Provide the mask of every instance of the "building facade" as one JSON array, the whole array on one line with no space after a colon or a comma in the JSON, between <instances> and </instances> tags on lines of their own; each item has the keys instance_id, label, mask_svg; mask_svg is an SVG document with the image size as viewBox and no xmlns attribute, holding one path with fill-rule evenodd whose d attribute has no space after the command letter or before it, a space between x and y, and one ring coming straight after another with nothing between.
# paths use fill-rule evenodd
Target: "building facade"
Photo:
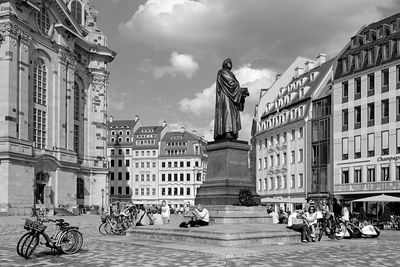
<instances>
[{"instance_id":1,"label":"building facade","mask_svg":"<svg viewBox=\"0 0 400 267\"><path fill-rule=\"evenodd\" d=\"M263 100L264 96L267 100L268 93L261 97L258 109L257 130L252 139L256 139L256 168L257 192L262 198L262 202L279 205L284 208L292 210L301 205L312 191L318 189L313 185L312 174L312 161L311 152L313 104L312 100L318 97L322 91L327 90L328 83L332 81L333 69L333 60L325 62L325 55L321 54L315 61L307 59L298 58L291 66L268 90L270 102ZM275 97L270 97L275 92ZM281 78L283 82L278 83Z\"/></svg>"},{"instance_id":2,"label":"building facade","mask_svg":"<svg viewBox=\"0 0 400 267\"><path fill-rule=\"evenodd\" d=\"M160 175L159 186L160 194L160 198L175 206L188 205L194 205L194 201L197 193L197 190L206 178L207 163L206 142L194 132L190 133L185 131L183 127L180 131L167 132L161 141L159 161L160 167L159 171Z\"/></svg>"},{"instance_id":3,"label":"building facade","mask_svg":"<svg viewBox=\"0 0 400 267\"><path fill-rule=\"evenodd\" d=\"M87 0L61 1L63 0L33 1L1 1L0 6L0 26L1 42L0 49L1 89L0 152L0 212L4 214L28 214L34 204L43 205L50 209L60 206L69 207L101 204L101 189L105 187L107 174L106 151L107 92L109 85L109 73L106 66L115 58L115 53L108 48L107 38L97 27L97 11L92 8Z\"/></svg>"},{"instance_id":4,"label":"building facade","mask_svg":"<svg viewBox=\"0 0 400 267\"><path fill-rule=\"evenodd\" d=\"M334 114L333 140L334 144L334 190L337 197L347 201L357 198L385 193L400 196L400 38L400 14L395 15L361 28L339 55L335 76L332 95ZM371 212L377 209L375 204L362 203L353 207L356 212L363 206L364 210Z\"/></svg>"}]
</instances>

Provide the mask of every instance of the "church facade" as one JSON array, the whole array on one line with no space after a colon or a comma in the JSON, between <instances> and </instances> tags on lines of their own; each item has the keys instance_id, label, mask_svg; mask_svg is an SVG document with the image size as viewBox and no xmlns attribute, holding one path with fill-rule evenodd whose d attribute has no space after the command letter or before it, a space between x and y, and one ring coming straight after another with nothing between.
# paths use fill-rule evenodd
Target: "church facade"
<instances>
[{"instance_id":1,"label":"church facade","mask_svg":"<svg viewBox=\"0 0 400 267\"><path fill-rule=\"evenodd\" d=\"M90 5L89 0L10 0L0 2L0 189L0 213L20 215L30 213L32 206L40 205L52 210L57 207L98 206L104 205L101 192L106 187L107 167L106 145L107 95L109 84L109 73L106 65L114 60L116 54L108 46L107 38L97 27L97 11Z\"/></svg>"}]
</instances>

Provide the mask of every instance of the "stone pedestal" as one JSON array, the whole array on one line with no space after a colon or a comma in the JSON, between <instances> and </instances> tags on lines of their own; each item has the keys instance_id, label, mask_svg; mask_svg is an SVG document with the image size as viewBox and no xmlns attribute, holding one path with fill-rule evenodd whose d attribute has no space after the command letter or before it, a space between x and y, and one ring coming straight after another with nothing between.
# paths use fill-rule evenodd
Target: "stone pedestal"
<instances>
[{"instance_id":1,"label":"stone pedestal","mask_svg":"<svg viewBox=\"0 0 400 267\"><path fill-rule=\"evenodd\" d=\"M207 173L206 179L198 190L195 200L196 204L200 203L208 207L211 205L232 205L238 203L240 189L245 188L250 190L255 198L255 202L260 203L260 198L257 194L255 188L255 182L250 179L250 174L248 164L248 154L250 147L247 142L235 140L220 140L212 142L207 145L208 160Z\"/></svg>"}]
</instances>

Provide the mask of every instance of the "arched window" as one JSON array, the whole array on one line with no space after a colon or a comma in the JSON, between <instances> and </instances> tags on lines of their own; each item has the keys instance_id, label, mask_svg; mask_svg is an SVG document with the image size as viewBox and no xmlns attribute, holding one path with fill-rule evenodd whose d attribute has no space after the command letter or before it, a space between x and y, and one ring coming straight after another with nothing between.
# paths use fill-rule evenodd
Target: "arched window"
<instances>
[{"instance_id":1,"label":"arched window","mask_svg":"<svg viewBox=\"0 0 400 267\"><path fill-rule=\"evenodd\" d=\"M33 69L33 98L34 102L33 113L33 122L32 126L33 132L33 142L36 148L44 149L46 144L47 108L47 69L44 60L39 58L35 61Z\"/></svg>"},{"instance_id":2,"label":"arched window","mask_svg":"<svg viewBox=\"0 0 400 267\"><path fill-rule=\"evenodd\" d=\"M36 15L36 19L38 28L40 32L44 35L49 35L50 31L50 25L51 27L50 21L49 14L46 7L43 7L40 12L37 12Z\"/></svg>"},{"instance_id":3,"label":"arched window","mask_svg":"<svg viewBox=\"0 0 400 267\"><path fill-rule=\"evenodd\" d=\"M44 60L39 58L40 59L37 59L34 66L33 77L33 88L34 90L33 99L35 103L40 104L45 106L47 105L46 101L47 97L47 69Z\"/></svg>"},{"instance_id":4,"label":"arched window","mask_svg":"<svg viewBox=\"0 0 400 267\"><path fill-rule=\"evenodd\" d=\"M79 1L75 0L71 2L71 12L74 17L79 24L83 24L82 15L82 5Z\"/></svg>"},{"instance_id":5,"label":"arched window","mask_svg":"<svg viewBox=\"0 0 400 267\"><path fill-rule=\"evenodd\" d=\"M74 82L74 120L79 121L80 119L80 92L79 87L77 82Z\"/></svg>"}]
</instances>

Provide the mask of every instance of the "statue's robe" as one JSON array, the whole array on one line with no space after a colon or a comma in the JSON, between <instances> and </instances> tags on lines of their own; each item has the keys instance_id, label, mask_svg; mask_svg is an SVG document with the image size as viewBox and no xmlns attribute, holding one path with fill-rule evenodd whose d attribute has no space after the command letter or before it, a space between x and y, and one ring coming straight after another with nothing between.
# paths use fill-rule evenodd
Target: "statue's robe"
<instances>
[{"instance_id":1,"label":"statue's robe","mask_svg":"<svg viewBox=\"0 0 400 267\"><path fill-rule=\"evenodd\" d=\"M240 112L242 97L242 90L234 74L230 70L223 68L217 73L216 90L216 105L215 110L214 133L214 140L225 138L226 133L230 133L236 139L241 128Z\"/></svg>"}]
</instances>

